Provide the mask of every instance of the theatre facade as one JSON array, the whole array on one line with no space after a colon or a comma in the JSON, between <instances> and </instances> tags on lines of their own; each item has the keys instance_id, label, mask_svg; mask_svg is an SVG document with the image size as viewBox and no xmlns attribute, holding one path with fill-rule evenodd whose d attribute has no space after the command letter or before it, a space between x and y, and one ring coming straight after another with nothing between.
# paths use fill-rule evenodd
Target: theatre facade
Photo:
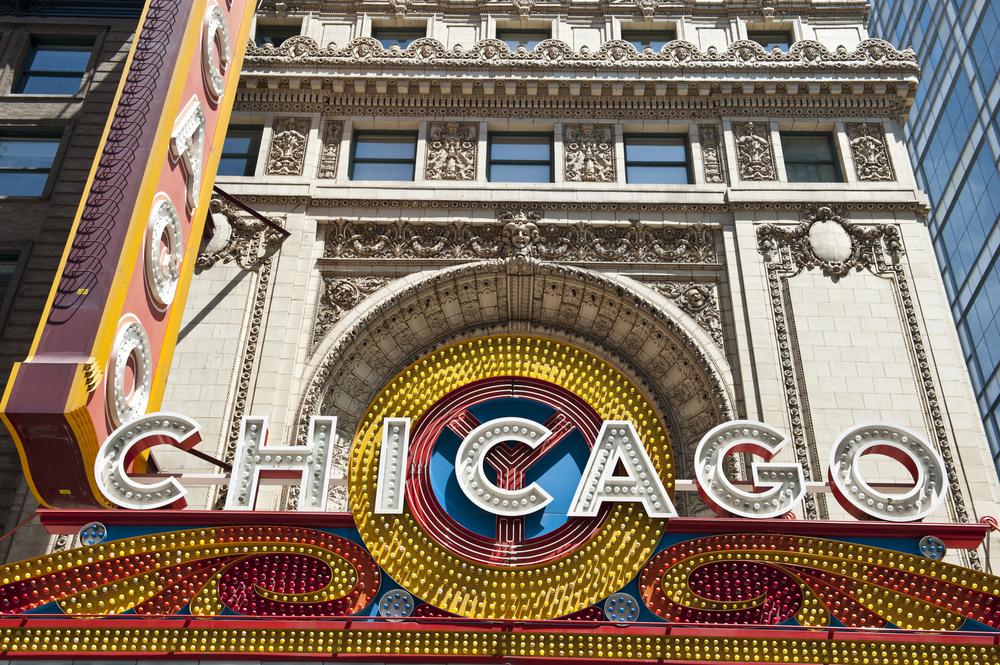
<instances>
[{"instance_id":1,"label":"theatre facade","mask_svg":"<svg viewBox=\"0 0 1000 665\"><path fill-rule=\"evenodd\" d=\"M668 662L986 664L1000 661L1000 579L992 572L999 487L926 227L927 201L915 182L901 133L920 79L913 52L867 36L865 2L452 1L276 2L149 1L64 259L30 353L13 372L1 407L46 528L61 544L0 570L0 648L8 659L310 660L434 663L629 659Z\"/></svg>"}]
</instances>

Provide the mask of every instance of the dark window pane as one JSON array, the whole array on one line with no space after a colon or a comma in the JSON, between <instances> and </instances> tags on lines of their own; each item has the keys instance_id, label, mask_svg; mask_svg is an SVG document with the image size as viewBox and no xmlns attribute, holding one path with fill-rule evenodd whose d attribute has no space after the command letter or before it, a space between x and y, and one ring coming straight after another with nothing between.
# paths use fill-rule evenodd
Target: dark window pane
<instances>
[{"instance_id":1,"label":"dark window pane","mask_svg":"<svg viewBox=\"0 0 1000 665\"><path fill-rule=\"evenodd\" d=\"M301 26L288 26L258 25L255 40L255 44L259 47L269 44L275 47L279 46L286 40L290 38L301 34Z\"/></svg>"},{"instance_id":2,"label":"dark window pane","mask_svg":"<svg viewBox=\"0 0 1000 665\"><path fill-rule=\"evenodd\" d=\"M627 161L657 162L686 162L686 154L685 143L683 139L660 138L626 138L625 148Z\"/></svg>"},{"instance_id":3,"label":"dark window pane","mask_svg":"<svg viewBox=\"0 0 1000 665\"><path fill-rule=\"evenodd\" d=\"M15 169L46 169L50 168L59 145L58 141L47 141L4 139L0 138L0 168Z\"/></svg>"},{"instance_id":4,"label":"dark window pane","mask_svg":"<svg viewBox=\"0 0 1000 665\"><path fill-rule=\"evenodd\" d=\"M76 73L82 74L86 71L86 67L91 55L91 49L63 49L39 46L36 50L30 66L31 71L42 71Z\"/></svg>"},{"instance_id":5,"label":"dark window pane","mask_svg":"<svg viewBox=\"0 0 1000 665\"><path fill-rule=\"evenodd\" d=\"M789 182L835 182L839 181L835 167L831 164L786 164L786 170Z\"/></svg>"},{"instance_id":6,"label":"dark window pane","mask_svg":"<svg viewBox=\"0 0 1000 665\"><path fill-rule=\"evenodd\" d=\"M497 39L504 41L511 50L516 50L519 46L523 46L529 51L534 49L537 44L544 40L549 39L551 35L550 31L544 30L497 30Z\"/></svg>"},{"instance_id":7,"label":"dark window pane","mask_svg":"<svg viewBox=\"0 0 1000 665\"><path fill-rule=\"evenodd\" d=\"M815 162L820 161L827 162L833 160L829 137L825 136L816 136L814 137L782 137L782 148L786 161L799 162Z\"/></svg>"},{"instance_id":8,"label":"dark window pane","mask_svg":"<svg viewBox=\"0 0 1000 665\"><path fill-rule=\"evenodd\" d=\"M374 28L373 28L372 32L372 36L379 41L384 48L388 49L394 45L398 45L402 49L407 48L414 40L422 38L426 36L426 30L421 28L417 29Z\"/></svg>"},{"instance_id":9,"label":"dark window pane","mask_svg":"<svg viewBox=\"0 0 1000 665\"><path fill-rule=\"evenodd\" d=\"M263 130L263 126L243 125L229 125L224 143L217 175L226 176L254 176L260 149Z\"/></svg>"},{"instance_id":10,"label":"dark window pane","mask_svg":"<svg viewBox=\"0 0 1000 665\"><path fill-rule=\"evenodd\" d=\"M414 165L410 163L382 163L356 162L354 167L352 180L389 181L413 181Z\"/></svg>"},{"instance_id":11,"label":"dark window pane","mask_svg":"<svg viewBox=\"0 0 1000 665\"><path fill-rule=\"evenodd\" d=\"M218 176L242 176L247 175L249 160L244 157L221 157L217 173ZM248 175L253 175L252 169Z\"/></svg>"},{"instance_id":12,"label":"dark window pane","mask_svg":"<svg viewBox=\"0 0 1000 665\"><path fill-rule=\"evenodd\" d=\"M490 181L495 182L528 183L547 183L551 181L551 171L549 165L531 165L493 164L490 173Z\"/></svg>"},{"instance_id":13,"label":"dark window pane","mask_svg":"<svg viewBox=\"0 0 1000 665\"><path fill-rule=\"evenodd\" d=\"M786 52L793 41L790 33L786 31L748 31L747 39L756 42L769 51L776 46Z\"/></svg>"},{"instance_id":14,"label":"dark window pane","mask_svg":"<svg viewBox=\"0 0 1000 665\"><path fill-rule=\"evenodd\" d=\"M492 138L490 158L494 160L541 161L549 161L551 157L551 139L547 136L513 136L509 137L500 136Z\"/></svg>"},{"instance_id":15,"label":"dark window pane","mask_svg":"<svg viewBox=\"0 0 1000 665\"><path fill-rule=\"evenodd\" d=\"M0 196L16 196L29 197L41 195L48 176L48 172L35 172L31 173L21 172L6 172L0 171Z\"/></svg>"},{"instance_id":16,"label":"dark window pane","mask_svg":"<svg viewBox=\"0 0 1000 665\"><path fill-rule=\"evenodd\" d=\"M357 138L355 159L415 159L416 143L415 138L410 136L391 135L381 136L368 134L362 135Z\"/></svg>"},{"instance_id":17,"label":"dark window pane","mask_svg":"<svg viewBox=\"0 0 1000 665\"><path fill-rule=\"evenodd\" d=\"M11 283L14 271L16 267L19 254L16 252L0 252L0 305L2 305Z\"/></svg>"},{"instance_id":18,"label":"dark window pane","mask_svg":"<svg viewBox=\"0 0 1000 665\"><path fill-rule=\"evenodd\" d=\"M688 171L686 167L660 167L638 166L628 166L626 170L627 181L631 184L688 184Z\"/></svg>"},{"instance_id":19,"label":"dark window pane","mask_svg":"<svg viewBox=\"0 0 1000 665\"><path fill-rule=\"evenodd\" d=\"M646 47L652 48L655 52L659 52L665 44L676 39L676 35L674 31L622 30L622 39L631 43L639 52L643 52Z\"/></svg>"},{"instance_id":20,"label":"dark window pane","mask_svg":"<svg viewBox=\"0 0 1000 665\"><path fill-rule=\"evenodd\" d=\"M79 91L82 81L82 77L78 75L66 77L60 76L47 76L29 75L24 80L21 92L23 94L47 94L74 95Z\"/></svg>"}]
</instances>

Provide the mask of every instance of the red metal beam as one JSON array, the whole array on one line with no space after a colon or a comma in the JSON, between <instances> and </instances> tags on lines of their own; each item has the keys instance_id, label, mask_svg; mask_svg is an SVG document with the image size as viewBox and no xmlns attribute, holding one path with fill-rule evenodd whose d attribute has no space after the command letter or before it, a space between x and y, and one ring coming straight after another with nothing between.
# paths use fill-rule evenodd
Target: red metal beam
<instances>
[{"instance_id":1,"label":"red metal beam","mask_svg":"<svg viewBox=\"0 0 1000 665\"><path fill-rule=\"evenodd\" d=\"M761 520L724 518L676 518L669 521L666 532L696 536L739 533L782 534L824 538L918 539L929 535L938 537L952 549L974 549L980 545L991 527L985 524L892 523L885 522L790 520L777 519ZM98 521L108 526L144 527L154 524L166 530L239 524L248 526L277 525L316 528L356 528L351 513L282 511L252 511L154 510L144 511L108 510L38 509L41 522L50 534L75 534L85 524Z\"/></svg>"}]
</instances>

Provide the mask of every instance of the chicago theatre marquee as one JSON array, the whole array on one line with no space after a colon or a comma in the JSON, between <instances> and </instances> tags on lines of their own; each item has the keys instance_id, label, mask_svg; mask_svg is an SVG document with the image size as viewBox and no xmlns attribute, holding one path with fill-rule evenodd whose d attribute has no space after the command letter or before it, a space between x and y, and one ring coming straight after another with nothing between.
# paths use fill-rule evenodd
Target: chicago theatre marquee
<instances>
[{"instance_id":1,"label":"chicago theatre marquee","mask_svg":"<svg viewBox=\"0 0 1000 665\"><path fill-rule=\"evenodd\" d=\"M595 0L341 1L149 0L32 352L14 369L1 407L47 530L72 542L0 570L0 657L7 659L316 660L435 663L630 659L665 662L980 664L1000 662L1000 587L989 545L1000 492L925 224L927 202L915 183L901 135L920 77L913 53L867 37L865 2Z\"/></svg>"}]
</instances>

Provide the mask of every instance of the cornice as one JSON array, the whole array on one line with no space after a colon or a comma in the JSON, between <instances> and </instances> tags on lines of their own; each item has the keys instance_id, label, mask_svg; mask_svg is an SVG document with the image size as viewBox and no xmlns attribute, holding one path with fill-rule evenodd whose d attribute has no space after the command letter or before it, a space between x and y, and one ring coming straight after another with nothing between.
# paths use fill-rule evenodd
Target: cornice
<instances>
[{"instance_id":1,"label":"cornice","mask_svg":"<svg viewBox=\"0 0 1000 665\"><path fill-rule=\"evenodd\" d=\"M737 201L713 204L663 203L535 201L528 204L522 201L500 201L424 199L315 198L308 196L255 195L236 194L236 198L250 205L259 204L306 206L313 208L398 209L433 209L510 211L529 207L533 210L573 212L580 211L602 211L631 213L652 212L729 213L745 211L804 211L821 204L809 201L782 201L760 202ZM927 204L917 201L889 202L861 201L837 203L839 207L849 211L888 212L909 212L925 218L931 213Z\"/></svg>"},{"instance_id":2,"label":"cornice","mask_svg":"<svg viewBox=\"0 0 1000 665\"><path fill-rule=\"evenodd\" d=\"M841 0L834 2L791 0L731 0L707 3L694 0L385 0L263 0L257 13L282 16L309 12L417 17L491 14L500 17L543 19L561 16L614 16L625 20L674 19L683 16L720 18L737 17L823 17L853 19L860 24L868 21L869 7L866 0Z\"/></svg>"},{"instance_id":3,"label":"cornice","mask_svg":"<svg viewBox=\"0 0 1000 665\"><path fill-rule=\"evenodd\" d=\"M375 38L362 37L351 40L342 48L332 43L323 48L310 36L298 36L286 40L278 47L248 45L243 75L272 68L287 70L291 67L341 70L356 67L372 73L413 71L417 74L472 69L487 73L514 71L520 73L551 73L580 70L621 74L629 72L655 74L657 78L665 74L684 75L715 73L743 74L764 73L773 75L870 72L882 79L888 75L919 76L919 68L912 48L900 51L884 40L874 39L863 40L853 52L842 48L832 52L820 42L808 40L796 41L787 52L778 50L768 51L754 41L737 40L723 50L710 47L704 52L690 42L675 40L664 45L660 52L638 52L631 43L620 40L607 41L596 51L583 46L578 52L563 41L552 39L541 41L531 52L522 47L512 52L505 42L495 39L482 40L466 50L459 44L450 49L435 38L417 39L404 50L395 45L386 50Z\"/></svg>"}]
</instances>

